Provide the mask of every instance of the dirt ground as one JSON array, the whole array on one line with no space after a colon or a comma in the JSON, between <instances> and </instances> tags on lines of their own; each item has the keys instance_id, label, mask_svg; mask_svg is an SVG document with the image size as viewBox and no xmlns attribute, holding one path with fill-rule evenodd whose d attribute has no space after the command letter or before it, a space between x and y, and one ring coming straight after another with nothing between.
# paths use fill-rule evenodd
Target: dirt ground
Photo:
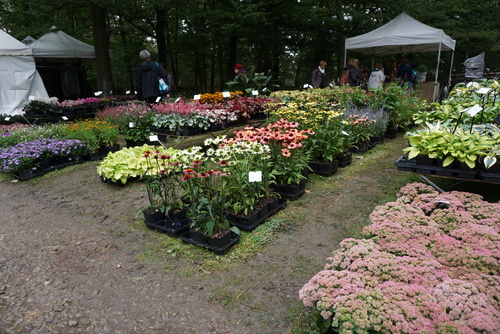
<instances>
[{"instance_id":1,"label":"dirt ground","mask_svg":"<svg viewBox=\"0 0 500 334\"><path fill-rule=\"evenodd\" d=\"M165 263L140 261L146 241L153 231L143 228L134 215L148 202L140 183L119 187L102 183L96 173L97 162L88 162L24 182L15 182L9 177L0 180L0 333L236 333L311 333L303 322L305 312L298 298L298 291L322 266L341 240L347 237L358 237L362 227L368 224L368 216L375 206L388 200L414 175L396 170L394 163L406 142L401 138L389 140L364 155L354 155L353 164L329 178L311 176L304 196L292 202L274 218L284 220L284 227L255 254L243 260L237 258L217 271L206 272L196 259L171 256ZM193 247L182 243L180 247Z\"/></svg>"}]
</instances>

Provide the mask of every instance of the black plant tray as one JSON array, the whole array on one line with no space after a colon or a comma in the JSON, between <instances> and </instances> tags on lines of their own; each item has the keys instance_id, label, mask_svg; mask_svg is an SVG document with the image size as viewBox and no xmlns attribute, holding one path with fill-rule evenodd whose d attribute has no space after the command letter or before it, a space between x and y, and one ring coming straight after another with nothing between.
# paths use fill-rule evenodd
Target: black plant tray
<instances>
[{"instance_id":1,"label":"black plant tray","mask_svg":"<svg viewBox=\"0 0 500 334\"><path fill-rule=\"evenodd\" d=\"M231 247L233 245L240 239L240 235L239 235L232 231L230 231L231 235L230 241L225 245L221 247L215 247L206 243L200 242L193 240L190 236L191 231L187 230L179 235L179 238L184 242L200 246L208 249L216 254L221 255L225 254Z\"/></svg>"},{"instance_id":2,"label":"black plant tray","mask_svg":"<svg viewBox=\"0 0 500 334\"><path fill-rule=\"evenodd\" d=\"M294 193L279 191L281 190L274 189L273 192L281 196L282 197L292 201L296 200L302 196L305 192L305 188L303 188Z\"/></svg>"},{"instance_id":3,"label":"black plant tray","mask_svg":"<svg viewBox=\"0 0 500 334\"><path fill-rule=\"evenodd\" d=\"M279 201L279 205L271 211L270 211L265 215L258 219L256 219L254 223L248 224L241 223L237 221L234 221L230 219L228 219L231 226L235 226L241 229L246 230L248 231L253 230L257 227L268 218L275 214L286 206L287 202L287 199L281 198L277 200ZM241 217L235 216L239 219L238 220L242 219Z\"/></svg>"},{"instance_id":4,"label":"black plant tray","mask_svg":"<svg viewBox=\"0 0 500 334\"><path fill-rule=\"evenodd\" d=\"M157 224L148 222L146 222L146 223L149 228L151 228L164 232L170 236L174 237L178 237L185 231L189 228L190 223L189 218L177 223L166 219Z\"/></svg>"},{"instance_id":5,"label":"black plant tray","mask_svg":"<svg viewBox=\"0 0 500 334\"><path fill-rule=\"evenodd\" d=\"M479 175L483 181L491 183L500 183L500 174L498 173L490 173L482 171L481 172L480 170Z\"/></svg>"},{"instance_id":6,"label":"black plant tray","mask_svg":"<svg viewBox=\"0 0 500 334\"><path fill-rule=\"evenodd\" d=\"M416 163L416 159L407 160L407 155L404 155L396 160L395 165L398 170L414 172L420 174L449 178L453 178L465 180L488 182L489 183L500 183L500 174L490 173L485 173L477 169L461 169L444 167L432 166L419 165Z\"/></svg>"}]
</instances>

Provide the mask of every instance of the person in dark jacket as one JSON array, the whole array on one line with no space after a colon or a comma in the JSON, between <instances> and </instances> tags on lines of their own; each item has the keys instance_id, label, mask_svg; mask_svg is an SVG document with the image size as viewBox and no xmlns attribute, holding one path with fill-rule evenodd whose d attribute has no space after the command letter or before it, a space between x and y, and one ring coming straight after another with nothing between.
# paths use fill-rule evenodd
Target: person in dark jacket
<instances>
[{"instance_id":1,"label":"person in dark jacket","mask_svg":"<svg viewBox=\"0 0 500 334\"><path fill-rule=\"evenodd\" d=\"M349 71L349 84L351 87L360 86L363 80L358 77L357 72L359 65L359 60L354 58L350 58L348 62L348 65L343 69Z\"/></svg>"},{"instance_id":2,"label":"person in dark jacket","mask_svg":"<svg viewBox=\"0 0 500 334\"><path fill-rule=\"evenodd\" d=\"M412 90L416 80L416 77L414 73L413 74L413 69L417 67L420 64L415 62L411 63L406 58L402 60L401 61L397 69L397 74L401 81L400 83L402 87L406 86L408 90Z\"/></svg>"},{"instance_id":3,"label":"person in dark jacket","mask_svg":"<svg viewBox=\"0 0 500 334\"><path fill-rule=\"evenodd\" d=\"M310 81L310 85L314 88L325 88L325 78L326 72L325 74L326 61L322 60L321 62L320 60L318 67L313 70L311 74Z\"/></svg>"},{"instance_id":4,"label":"person in dark jacket","mask_svg":"<svg viewBox=\"0 0 500 334\"><path fill-rule=\"evenodd\" d=\"M159 77L167 77L168 73L157 63L150 60L150 52L146 50L142 50L140 53L140 58L144 61L136 67L136 76L135 80L137 93L137 99L145 101L149 104L155 103L160 95L159 87L159 83L158 81Z\"/></svg>"}]
</instances>

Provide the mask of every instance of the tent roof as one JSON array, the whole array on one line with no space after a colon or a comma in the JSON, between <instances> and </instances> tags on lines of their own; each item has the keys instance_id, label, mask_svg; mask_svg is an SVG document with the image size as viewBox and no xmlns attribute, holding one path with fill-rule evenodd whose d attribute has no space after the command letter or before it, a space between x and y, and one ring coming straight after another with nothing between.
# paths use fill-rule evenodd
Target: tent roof
<instances>
[{"instance_id":1,"label":"tent roof","mask_svg":"<svg viewBox=\"0 0 500 334\"><path fill-rule=\"evenodd\" d=\"M82 58L91 59L95 58L95 52L93 46L75 39L62 31L58 31L45 34L37 40L33 42L30 46L33 50L34 56L40 58Z\"/></svg>"},{"instance_id":2,"label":"tent roof","mask_svg":"<svg viewBox=\"0 0 500 334\"><path fill-rule=\"evenodd\" d=\"M33 56L33 52L32 52L31 48L25 45L4 31L0 29L0 56L16 55L29 56Z\"/></svg>"},{"instance_id":3,"label":"tent roof","mask_svg":"<svg viewBox=\"0 0 500 334\"><path fill-rule=\"evenodd\" d=\"M350 38L345 40L345 49L372 55L385 55L402 53L438 51L441 43L441 51L449 51L455 49L455 41L445 34L443 30L432 27L419 22L404 12L388 23L368 33Z\"/></svg>"}]
</instances>

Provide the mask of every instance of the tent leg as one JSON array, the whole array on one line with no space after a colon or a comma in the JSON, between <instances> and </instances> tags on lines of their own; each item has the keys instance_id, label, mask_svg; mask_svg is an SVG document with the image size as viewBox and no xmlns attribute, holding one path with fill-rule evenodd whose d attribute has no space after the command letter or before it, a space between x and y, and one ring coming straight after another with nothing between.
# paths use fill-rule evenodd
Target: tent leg
<instances>
[{"instance_id":1,"label":"tent leg","mask_svg":"<svg viewBox=\"0 0 500 334\"><path fill-rule=\"evenodd\" d=\"M452 52L450 68L449 75L449 77L447 89L447 94L449 94L451 87L452 75L452 71L454 59L454 49Z\"/></svg>"},{"instance_id":2,"label":"tent leg","mask_svg":"<svg viewBox=\"0 0 500 334\"><path fill-rule=\"evenodd\" d=\"M434 84L433 94L432 101L435 102L436 102L436 91L438 82L439 68L440 63L441 47L441 43L439 44L438 55L436 71L435 79Z\"/></svg>"}]
</instances>

